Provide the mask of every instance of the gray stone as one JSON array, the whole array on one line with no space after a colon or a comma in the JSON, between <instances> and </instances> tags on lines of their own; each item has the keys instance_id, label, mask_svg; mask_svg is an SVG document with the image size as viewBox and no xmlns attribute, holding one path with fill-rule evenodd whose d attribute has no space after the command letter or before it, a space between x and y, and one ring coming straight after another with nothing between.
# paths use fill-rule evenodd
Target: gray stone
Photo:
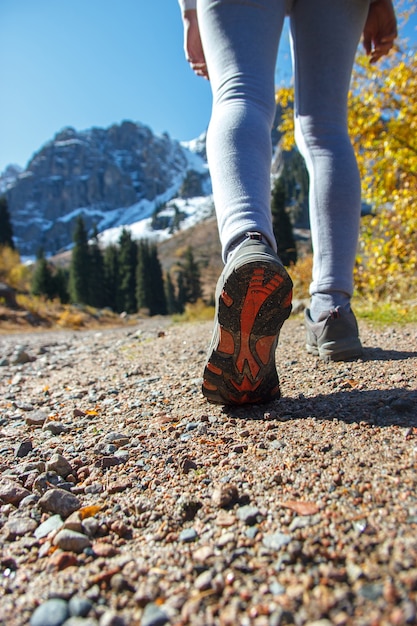
<instances>
[{"instance_id":1,"label":"gray stone","mask_svg":"<svg viewBox=\"0 0 417 626\"><path fill-rule=\"evenodd\" d=\"M39 501L39 505L42 510L56 514L57 514L64 518L68 517L72 513L80 508L81 506L80 500L74 495L61 489L51 489L44 494Z\"/></svg>"},{"instance_id":2,"label":"gray stone","mask_svg":"<svg viewBox=\"0 0 417 626\"><path fill-rule=\"evenodd\" d=\"M62 527L64 523L60 515L53 515L46 520L37 527L34 533L35 538L40 539L47 536L52 532Z\"/></svg>"},{"instance_id":3,"label":"gray stone","mask_svg":"<svg viewBox=\"0 0 417 626\"><path fill-rule=\"evenodd\" d=\"M52 420L44 424L43 429L43 430L51 432L52 435L56 436L69 431L68 427L66 426L61 422L56 421Z\"/></svg>"},{"instance_id":4,"label":"gray stone","mask_svg":"<svg viewBox=\"0 0 417 626\"><path fill-rule=\"evenodd\" d=\"M69 611L67 602L61 599L50 599L35 609L30 620L30 626L61 626L69 616Z\"/></svg>"},{"instance_id":5,"label":"gray stone","mask_svg":"<svg viewBox=\"0 0 417 626\"><path fill-rule=\"evenodd\" d=\"M4 529L9 540L17 537L32 533L37 527L37 522L33 519L29 517L13 517L10 519L8 519L4 526Z\"/></svg>"},{"instance_id":6,"label":"gray stone","mask_svg":"<svg viewBox=\"0 0 417 626\"><path fill-rule=\"evenodd\" d=\"M2 477L4 478L0 478L0 500L7 504L11 504L17 506L25 497L29 496L31 492L23 487L17 482L7 478Z\"/></svg>"},{"instance_id":7,"label":"gray stone","mask_svg":"<svg viewBox=\"0 0 417 626\"><path fill-rule=\"evenodd\" d=\"M259 515L260 517L260 512L258 508L250 505L246 505L241 507L237 510L237 514L238 518L246 524L250 526L254 525L257 521Z\"/></svg>"},{"instance_id":8,"label":"gray stone","mask_svg":"<svg viewBox=\"0 0 417 626\"><path fill-rule=\"evenodd\" d=\"M72 467L65 457L60 454L54 454L46 464L46 471L53 471L60 476L65 477L72 473L73 470Z\"/></svg>"},{"instance_id":9,"label":"gray stone","mask_svg":"<svg viewBox=\"0 0 417 626\"><path fill-rule=\"evenodd\" d=\"M14 455L18 458L22 458L26 456L32 451L33 447L33 445L31 440L24 440L26 441L19 442L16 447L14 451Z\"/></svg>"},{"instance_id":10,"label":"gray stone","mask_svg":"<svg viewBox=\"0 0 417 626\"><path fill-rule=\"evenodd\" d=\"M198 538L198 534L194 528L189 528L182 530L179 536L179 540L184 543L189 543L194 541Z\"/></svg>"},{"instance_id":11,"label":"gray stone","mask_svg":"<svg viewBox=\"0 0 417 626\"><path fill-rule=\"evenodd\" d=\"M156 605L152 603L148 603L145 608L143 613L141 622L141 626L163 626L169 622L169 619L167 615L161 608Z\"/></svg>"},{"instance_id":12,"label":"gray stone","mask_svg":"<svg viewBox=\"0 0 417 626\"><path fill-rule=\"evenodd\" d=\"M283 547L289 544L291 540L291 536L285 534L280 532L274 532L276 533L266 534L263 539L263 545L267 548L273 550L279 550Z\"/></svg>"},{"instance_id":13,"label":"gray stone","mask_svg":"<svg viewBox=\"0 0 417 626\"><path fill-rule=\"evenodd\" d=\"M32 411L28 413L25 419L26 424L30 426L38 427L42 427L48 417L46 413L40 410L36 410L38 411Z\"/></svg>"},{"instance_id":14,"label":"gray stone","mask_svg":"<svg viewBox=\"0 0 417 626\"><path fill-rule=\"evenodd\" d=\"M126 623L123 617L116 614L114 611L108 610L101 617L99 622L99 626L126 626Z\"/></svg>"},{"instance_id":15,"label":"gray stone","mask_svg":"<svg viewBox=\"0 0 417 626\"><path fill-rule=\"evenodd\" d=\"M58 547L65 551L71 551L76 553L80 553L86 548L91 546L91 542L87 536L81 533L67 529L61 529L56 535L54 539L53 544Z\"/></svg>"}]
</instances>

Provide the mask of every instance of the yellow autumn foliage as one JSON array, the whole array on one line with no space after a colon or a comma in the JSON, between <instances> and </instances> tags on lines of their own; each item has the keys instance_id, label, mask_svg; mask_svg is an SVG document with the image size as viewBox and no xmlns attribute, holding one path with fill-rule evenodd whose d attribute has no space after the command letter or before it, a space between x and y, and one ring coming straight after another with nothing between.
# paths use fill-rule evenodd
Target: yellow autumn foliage
<instances>
[{"instance_id":1,"label":"yellow autumn foliage","mask_svg":"<svg viewBox=\"0 0 417 626\"><path fill-rule=\"evenodd\" d=\"M356 153L362 181L362 198L372 209L372 214L361 219L361 232L355 272L355 283L358 293L371 301L384 300L394 302L403 299L416 300L417 293L417 52L404 45L400 46L383 62L377 65L370 65L366 57L358 56L353 78L350 99L349 131ZM283 132L282 149L289 150L294 146L293 131L293 88L282 88L277 93L277 100L283 108L283 118L279 129Z\"/></svg>"}]
</instances>

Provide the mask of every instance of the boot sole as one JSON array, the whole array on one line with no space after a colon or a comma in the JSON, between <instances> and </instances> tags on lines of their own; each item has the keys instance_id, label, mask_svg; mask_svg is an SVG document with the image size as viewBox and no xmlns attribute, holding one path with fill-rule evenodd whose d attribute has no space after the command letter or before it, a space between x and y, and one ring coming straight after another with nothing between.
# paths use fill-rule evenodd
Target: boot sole
<instances>
[{"instance_id":1,"label":"boot sole","mask_svg":"<svg viewBox=\"0 0 417 626\"><path fill-rule=\"evenodd\" d=\"M281 327L291 313L292 282L283 266L268 261L260 260L246 263L235 269L226 279L217 304L217 317L213 336L211 352L204 370L202 392L209 402L226 405L238 405L250 403L264 403L280 396L279 380L275 364L275 352Z\"/></svg>"}]
</instances>

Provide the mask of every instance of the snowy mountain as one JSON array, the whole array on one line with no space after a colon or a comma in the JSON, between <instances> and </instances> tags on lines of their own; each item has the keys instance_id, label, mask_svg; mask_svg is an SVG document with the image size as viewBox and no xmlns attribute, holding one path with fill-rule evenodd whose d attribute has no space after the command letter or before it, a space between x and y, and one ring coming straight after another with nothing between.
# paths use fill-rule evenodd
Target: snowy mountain
<instances>
[{"instance_id":1,"label":"snowy mountain","mask_svg":"<svg viewBox=\"0 0 417 626\"><path fill-rule=\"evenodd\" d=\"M71 247L75 220L81 214L89 231L96 228L103 243L117 240L123 226L129 226L134 237L166 238L176 230L187 227L212 214L211 187L205 155L205 136L187 144L172 140L167 134L155 136L149 128L140 123L124 122L106 129L96 128L78 132L72 128L66 128L58 133L36 153L24 171L9 166L0 177L0 193L6 194L17 248L22 256L33 257L42 246L47 256Z\"/></svg>"}]
</instances>

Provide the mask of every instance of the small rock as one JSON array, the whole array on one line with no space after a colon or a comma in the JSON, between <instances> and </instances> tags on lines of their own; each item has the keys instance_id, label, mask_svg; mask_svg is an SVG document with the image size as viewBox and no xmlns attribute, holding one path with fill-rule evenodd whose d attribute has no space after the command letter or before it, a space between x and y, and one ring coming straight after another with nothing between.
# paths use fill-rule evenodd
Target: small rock
<instances>
[{"instance_id":1,"label":"small rock","mask_svg":"<svg viewBox=\"0 0 417 626\"><path fill-rule=\"evenodd\" d=\"M237 510L237 514L238 518L246 524L250 526L254 525L257 521L257 519L260 514L259 508L249 505L245 505Z\"/></svg>"},{"instance_id":2,"label":"small rock","mask_svg":"<svg viewBox=\"0 0 417 626\"><path fill-rule=\"evenodd\" d=\"M73 530L74 531L83 533L83 525L81 517L79 511L75 511L66 519L63 525L63 527L69 530Z\"/></svg>"},{"instance_id":3,"label":"small rock","mask_svg":"<svg viewBox=\"0 0 417 626\"><path fill-rule=\"evenodd\" d=\"M27 534L31 534L37 527L37 522L33 519L29 517L25 517L19 518L13 517L6 522L4 526L8 540L16 539L14 538L18 537L23 536Z\"/></svg>"},{"instance_id":4,"label":"small rock","mask_svg":"<svg viewBox=\"0 0 417 626\"><path fill-rule=\"evenodd\" d=\"M26 363L35 361L37 357L30 356L25 350L21 349L19 350L18 350L14 356L12 363L14 365L26 364Z\"/></svg>"},{"instance_id":5,"label":"small rock","mask_svg":"<svg viewBox=\"0 0 417 626\"><path fill-rule=\"evenodd\" d=\"M17 445L14 452L14 456L17 458L22 458L28 455L33 449L33 445L31 440L26 440L17 444Z\"/></svg>"},{"instance_id":6,"label":"small rock","mask_svg":"<svg viewBox=\"0 0 417 626\"><path fill-rule=\"evenodd\" d=\"M69 609L69 612L72 617L86 617L90 611L93 607L92 602L88 599L82 596L74 595L69 601L68 605Z\"/></svg>"},{"instance_id":7,"label":"small rock","mask_svg":"<svg viewBox=\"0 0 417 626\"><path fill-rule=\"evenodd\" d=\"M52 435L56 436L69 431L68 427L66 426L61 422L56 421L52 420L53 421L49 421L43 425L43 430L51 432Z\"/></svg>"},{"instance_id":8,"label":"small rock","mask_svg":"<svg viewBox=\"0 0 417 626\"><path fill-rule=\"evenodd\" d=\"M231 483L228 484L220 485L214 489L212 496L212 501L214 505L223 508L229 508L239 501L239 494L237 486Z\"/></svg>"},{"instance_id":9,"label":"small rock","mask_svg":"<svg viewBox=\"0 0 417 626\"><path fill-rule=\"evenodd\" d=\"M186 458L181 462L180 466L182 473L188 474L191 470L196 470L198 467L196 463L191 459L187 458Z\"/></svg>"},{"instance_id":10,"label":"small rock","mask_svg":"<svg viewBox=\"0 0 417 626\"><path fill-rule=\"evenodd\" d=\"M130 440L128 436L121 433L113 432L109 432L104 438L104 442L107 443L112 443L118 448L128 444Z\"/></svg>"},{"instance_id":11,"label":"small rock","mask_svg":"<svg viewBox=\"0 0 417 626\"><path fill-rule=\"evenodd\" d=\"M208 559L213 556L213 549L209 546L202 546L194 551L193 553L193 557L194 561L196 561L200 563L205 563L207 559Z\"/></svg>"},{"instance_id":12,"label":"small rock","mask_svg":"<svg viewBox=\"0 0 417 626\"><path fill-rule=\"evenodd\" d=\"M126 623L123 617L118 615L114 612L108 609L101 617L99 622L99 626L126 626Z\"/></svg>"},{"instance_id":13,"label":"small rock","mask_svg":"<svg viewBox=\"0 0 417 626\"><path fill-rule=\"evenodd\" d=\"M57 486L62 479L54 472L43 472L37 476L34 480L32 486L34 490L41 494L45 493L51 489L51 485Z\"/></svg>"},{"instance_id":14,"label":"small rock","mask_svg":"<svg viewBox=\"0 0 417 626\"><path fill-rule=\"evenodd\" d=\"M60 454L54 454L46 464L46 471L50 471L55 472L60 476L65 477L72 473L73 470L72 467L65 457Z\"/></svg>"},{"instance_id":15,"label":"small rock","mask_svg":"<svg viewBox=\"0 0 417 626\"><path fill-rule=\"evenodd\" d=\"M86 535L71 530L65 529L61 529L57 534L54 539L53 544L58 547L65 551L71 551L76 553L80 553L86 548L91 546L90 541Z\"/></svg>"},{"instance_id":16,"label":"small rock","mask_svg":"<svg viewBox=\"0 0 417 626\"><path fill-rule=\"evenodd\" d=\"M266 534L263 539L263 545L267 548L274 550L279 550L283 547L289 544L291 540L291 536L285 534L280 532L274 532L276 533Z\"/></svg>"},{"instance_id":17,"label":"small rock","mask_svg":"<svg viewBox=\"0 0 417 626\"><path fill-rule=\"evenodd\" d=\"M69 611L67 601L60 599L50 599L38 607L33 613L30 620L30 626L61 626L69 616Z\"/></svg>"},{"instance_id":18,"label":"small rock","mask_svg":"<svg viewBox=\"0 0 417 626\"><path fill-rule=\"evenodd\" d=\"M213 574L210 570L206 570L201 573L196 579L194 584L195 588L199 590L200 591L204 591L210 589L213 578Z\"/></svg>"},{"instance_id":19,"label":"small rock","mask_svg":"<svg viewBox=\"0 0 417 626\"><path fill-rule=\"evenodd\" d=\"M218 540L216 545L221 548L227 545L227 544L235 542L235 533L231 532L227 532L222 534Z\"/></svg>"},{"instance_id":20,"label":"small rock","mask_svg":"<svg viewBox=\"0 0 417 626\"><path fill-rule=\"evenodd\" d=\"M117 465L120 464L120 461L116 456L113 455L109 456L104 456L99 459L95 462L95 467L101 468L102 469L106 469Z\"/></svg>"},{"instance_id":21,"label":"small rock","mask_svg":"<svg viewBox=\"0 0 417 626\"><path fill-rule=\"evenodd\" d=\"M190 543L194 541L198 538L198 534L194 528L189 528L182 530L179 536L179 540L184 543Z\"/></svg>"},{"instance_id":22,"label":"small rock","mask_svg":"<svg viewBox=\"0 0 417 626\"><path fill-rule=\"evenodd\" d=\"M48 560L47 569L50 570L62 571L68 567L72 567L77 565L78 561L76 556L71 552L63 552L59 550L50 556Z\"/></svg>"},{"instance_id":23,"label":"small rock","mask_svg":"<svg viewBox=\"0 0 417 626\"><path fill-rule=\"evenodd\" d=\"M141 622L141 626L163 626L169 622L169 619L167 615L161 608L156 605L152 603L148 603L145 608L143 613Z\"/></svg>"},{"instance_id":24,"label":"small rock","mask_svg":"<svg viewBox=\"0 0 417 626\"><path fill-rule=\"evenodd\" d=\"M93 551L96 556L106 558L110 558L119 554L119 550L117 548L110 544L102 542L95 542L92 546Z\"/></svg>"},{"instance_id":25,"label":"small rock","mask_svg":"<svg viewBox=\"0 0 417 626\"><path fill-rule=\"evenodd\" d=\"M42 510L60 515L61 517L66 518L72 513L80 508L81 506L80 500L74 495L61 489L51 489L44 494L39 501L39 505Z\"/></svg>"},{"instance_id":26,"label":"small rock","mask_svg":"<svg viewBox=\"0 0 417 626\"><path fill-rule=\"evenodd\" d=\"M52 532L62 527L63 521L60 515L53 515L46 520L37 527L34 533L35 538L41 539L47 536Z\"/></svg>"},{"instance_id":27,"label":"small rock","mask_svg":"<svg viewBox=\"0 0 417 626\"><path fill-rule=\"evenodd\" d=\"M30 491L24 488L17 482L7 478L0 478L0 500L7 504L11 504L16 506L26 497L30 495Z\"/></svg>"},{"instance_id":28,"label":"small rock","mask_svg":"<svg viewBox=\"0 0 417 626\"><path fill-rule=\"evenodd\" d=\"M38 410L37 411L33 411L29 412L25 419L26 424L30 426L41 427L43 426L48 416L45 412Z\"/></svg>"}]
</instances>

